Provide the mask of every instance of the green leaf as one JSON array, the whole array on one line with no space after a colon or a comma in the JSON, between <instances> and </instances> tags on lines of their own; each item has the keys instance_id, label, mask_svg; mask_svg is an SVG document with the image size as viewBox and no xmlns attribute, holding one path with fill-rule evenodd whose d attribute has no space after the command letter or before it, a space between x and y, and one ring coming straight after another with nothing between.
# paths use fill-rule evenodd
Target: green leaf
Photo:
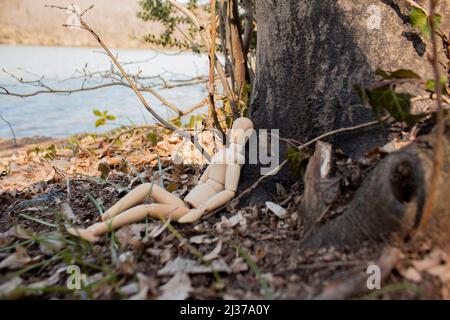
<instances>
[{"instance_id":1,"label":"green leaf","mask_svg":"<svg viewBox=\"0 0 450 320\"><path fill-rule=\"evenodd\" d=\"M430 20L426 13L421 9L414 7L409 17L411 22L412 26L417 27L419 30L425 37L430 38L431 34L431 25ZM442 21L442 16L438 14L434 15L434 19L436 26L434 27L438 28Z\"/></svg>"},{"instance_id":2,"label":"green leaf","mask_svg":"<svg viewBox=\"0 0 450 320\"><path fill-rule=\"evenodd\" d=\"M409 17L411 22L412 26L417 27L424 36L429 37L430 37L431 33L431 30L428 17L425 12L421 9L414 7Z\"/></svg>"},{"instance_id":3,"label":"green leaf","mask_svg":"<svg viewBox=\"0 0 450 320\"><path fill-rule=\"evenodd\" d=\"M111 120L111 121L116 120L116 117L113 115L108 115L107 114L106 119Z\"/></svg>"},{"instance_id":4,"label":"green leaf","mask_svg":"<svg viewBox=\"0 0 450 320\"><path fill-rule=\"evenodd\" d=\"M154 145L156 145L158 141L158 136L156 132L153 132L151 133L146 136L147 140L151 142Z\"/></svg>"},{"instance_id":5,"label":"green leaf","mask_svg":"<svg viewBox=\"0 0 450 320\"><path fill-rule=\"evenodd\" d=\"M290 146L287 150L285 155L290 164L292 174L297 177L303 177L306 171L306 169L309 159L312 155L312 154L309 150L305 149L301 151L297 148Z\"/></svg>"},{"instance_id":6,"label":"green leaf","mask_svg":"<svg viewBox=\"0 0 450 320\"><path fill-rule=\"evenodd\" d=\"M425 87L428 90L432 92L436 92L436 88L435 81L432 79L431 79L426 82ZM447 81L446 77L441 77L441 81L440 79L441 85L441 92L448 95L449 93L446 86L447 82Z\"/></svg>"},{"instance_id":7,"label":"green leaf","mask_svg":"<svg viewBox=\"0 0 450 320\"><path fill-rule=\"evenodd\" d=\"M94 109L93 112L94 115L98 117L102 117L102 115L101 111L97 110L99 109Z\"/></svg>"},{"instance_id":8,"label":"green leaf","mask_svg":"<svg viewBox=\"0 0 450 320\"><path fill-rule=\"evenodd\" d=\"M410 111L411 111L411 101L412 95L405 93L396 93L393 89L387 88L378 88L371 90L366 90L368 95L370 104L374 112L378 115L384 110L385 110L393 117L398 121L402 122L406 122L410 124L417 122L421 117L421 116L412 115Z\"/></svg>"},{"instance_id":9,"label":"green leaf","mask_svg":"<svg viewBox=\"0 0 450 320\"><path fill-rule=\"evenodd\" d=\"M189 122L188 127L192 129L195 127L195 117L193 114L190 118Z\"/></svg>"},{"instance_id":10,"label":"green leaf","mask_svg":"<svg viewBox=\"0 0 450 320\"><path fill-rule=\"evenodd\" d=\"M386 80L401 79L415 79L420 80L421 78L418 74L411 70L405 69L400 69L392 72L383 70L381 69L377 69L375 73L376 75L380 76L384 79Z\"/></svg>"},{"instance_id":11,"label":"green leaf","mask_svg":"<svg viewBox=\"0 0 450 320\"><path fill-rule=\"evenodd\" d=\"M96 128L102 126L106 124L106 119L102 118L100 119L98 119L95 123Z\"/></svg>"}]
</instances>

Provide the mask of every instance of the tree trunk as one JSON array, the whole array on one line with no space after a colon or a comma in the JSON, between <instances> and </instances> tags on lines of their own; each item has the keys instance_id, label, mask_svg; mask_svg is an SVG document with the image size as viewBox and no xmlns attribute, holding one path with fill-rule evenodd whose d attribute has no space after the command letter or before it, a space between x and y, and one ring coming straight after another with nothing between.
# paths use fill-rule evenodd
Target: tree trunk
<instances>
[{"instance_id":1,"label":"tree trunk","mask_svg":"<svg viewBox=\"0 0 450 320\"><path fill-rule=\"evenodd\" d=\"M305 232L304 243L308 246L320 247L325 246L357 246L366 241L377 241L390 240L393 235L401 239L405 239L414 234L417 230L420 224L425 203L428 194L430 178L432 174L433 164L435 134L419 137L413 144L389 155L380 162L364 181L343 213L334 218L324 221L323 217L330 211L334 199L339 196L339 179L330 175L333 156L329 144L318 143L314 154L309 163L305 178L305 189L304 200L299 212L302 220ZM448 233L450 229L450 208L449 204L450 188L448 181L450 177L450 130L447 130L444 140L444 161L438 180L437 194L434 203L431 223L426 230L427 238L448 244L450 240Z\"/></svg>"},{"instance_id":2,"label":"tree trunk","mask_svg":"<svg viewBox=\"0 0 450 320\"><path fill-rule=\"evenodd\" d=\"M297 139L304 142L320 134L343 126L354 125L371 119L373 115L371 111L357 106L360 102L353 90L353 84L368 85L374 81L374 72L378 67L385 70L412 69L427 80L432 78L431 68L425 56L430 52L431 46L422 40L415 29L410 26L407 15L410 9L405 1L375 0L324 0L320 1L298 0L256 0L256 12L258 27L257 68L250 112L257 128L279 128L281 137ZM358 157L373 146L383 142L383 136L379 129L368 130L363 134L339 136L339 146L351 155ZM450 13L450 5L441 0L442 12ZM441 55L442 65L447 66L446 56Z\"/></svg>"},{"instance_id":3,"label":"tree trunk","mask_svg":"<svg viewBox=\"0 0 450 320\"><path fill-rule=\"evenodd\" d=\"M256 0L256 16L258 23L257 66L249 113L257 129L279 129L281 137L305 142L323 133L337 128L350 126L373 120L375 116L371 110L363 107L353 88L354 84L371 85L375 79L374 71L378 68L390 71L400 69L411 69L426 79L432 79L432 69L426 57L432 48L407 21L411 8L404 0L324 0L320 1L298 0ZM341 134L327 140L354 158L358 158L375 146L385 144L385 134L379 126L356 132ZM261 175L258 166L247 166L244 172L242 186L246 187ZM440 13L444 17L450 16L450 4L442 0ZM443 49L440 58L443 74L447 73L444 67L449 65ZM284 182L293 182L290 173L286 170L278 176ZM280 147L281 158L285 152L285 144ZM443 31L450 24L444 18ZM424 5L426 1L416 1ZM273 178L268 185L273 185Z\"/></svg>"},{"instance_id":4,"label":"tree trunk","mask_svg":"<svg viewBox=\"0 0 450 320\"><path fill-rule=\"evenodd\" d=\"M433 79L432 69L426 57L431 52L431 44L420 36L417 30L410 25L408 17L411 8L407 2L402 0L324 0L320 1L300 0L256 0L256 15L258 23L257 66L250 108L250 115L257 129L279 129L281 137L305 142L321 134L337 128L352 126L375 119L372 111L362 106L352 87L356 84L367 86L374 82L376 69L380 68L389 71L400 69L412 69L424 79ZM416 145L385 158L364 183L346 213L315 230L306 240L310 245L348 244L352 241L375 238L384 238L394 230L413 229L420 217L429 179L431 155L423 156L428 152L426 147L420 148ZM328 140L334 147L338 147L353 158L358 158L374 147L383 145L387 140L380 125L366 129L351 133L339 134ZM259 167L246 166L243 173L243 189L253 183L260 175ZM268 179L266 184L254 193L253 199L260 201L269 197L268 189L274 185L275 179ZM392 177L401 177L418 185L401 185L406 191L398 191L396 185L390 183ZM309 226L322 211L308 209L305 218ZM450 3L441 0L440 14L445 18L450 16ZM441 49L440 63L443 74L447 74L448 59ZM293 182L287 168L275 178ZM444 201L450 196L448 187L443 187L439 198ZM402 199L403 192L414 192L414 198ZM427 7L429 1L415 1ZM413 213L407 213L409 207L415 207ZM280 152L283 157L285 149L282 144ZM381 191L388 187L389 192ZM446 206L443 211L449 212Z\"/></svg>"}]
</instances>

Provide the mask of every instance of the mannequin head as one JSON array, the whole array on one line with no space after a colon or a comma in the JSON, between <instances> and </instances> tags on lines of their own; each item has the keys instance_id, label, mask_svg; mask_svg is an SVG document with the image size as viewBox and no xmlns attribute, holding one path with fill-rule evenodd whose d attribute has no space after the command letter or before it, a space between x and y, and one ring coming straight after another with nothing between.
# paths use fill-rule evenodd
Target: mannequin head
<instances>
[{"instance_id":1,"label":"mannequin head","mask_svg":"<svg viewBox=\"0 0 450 320\"><path fill-rule=\"evenodd\" d=\"M253 127L253 123L250 119L243 117L237 118L234 122L229 135L229 143L232 144L238 144L242 146L244 146L248 140L252 132Z\"/></svg>"}]
</instances>

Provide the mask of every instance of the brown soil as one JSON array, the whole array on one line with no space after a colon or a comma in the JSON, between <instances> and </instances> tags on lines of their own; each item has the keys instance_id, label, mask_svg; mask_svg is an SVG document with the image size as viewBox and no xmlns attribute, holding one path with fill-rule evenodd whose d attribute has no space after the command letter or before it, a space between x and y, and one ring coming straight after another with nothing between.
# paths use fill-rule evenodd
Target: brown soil
<instances>
[{"instance_id":1,"label":"brown soil","mask_svg":"<svg viewBox=\"0 0 450 320\"><path fill-rule=\"evenodd\" d=\"M20 152L8 164L16 163L15 171L3 173L0 195L0 257L3 261L14 255L29 258L20 260L15 266L0 268L0 295L12 298L94 298L98 299L139 298L152 299L175 292L165 292L164 284L175 279L170 275L157 273L166 266L180 264L180 257L207 268L200 274L184 268L190 275L176 287L188 287L185 298L203 299L210 298L239 299L270 298L281 299L311 299L325 292L332 292L337 283L348 287L349 292L344 298L405 299L434 299L449 298L449 284L448 279L450 259L448 253L425 242L418 248L399 247L401 252L390 267L392 270L383 281L381 290L372 291L346 283L351 279L367 277L367 266L378 262L384 246L361 244L358 251L328 249L312 250L303 248L301 243L304 232L297 210L302 198L298 186L285 189L281 188L273 201L287 209L287 217L280 219L261 202L246 207L228 208L218 214L206 217L194 225L181 225L171 222L172 227L160 229L164 222L151 220L125 227L101 239L99 243L92 245L70 236L65 231L65 225L74 223L88 226L99 218L99 205L108 208L134 186L161 174L154 156L159 154L164 171L162 175L165 186L182 195L194 184L200 173L196 166L172 166L169 156L175 144L160 132L157 145L147 139L149 130L137 130L120 138L121 143L110 146L111 138L87 136L78 138L75 148L67 142L56 147L56 156L49 160L45 150ZM81 267L85 283L82 290L67 290L65 267L74 264ZM56 167L53 174L44 181L26 171L26 167L40 166L44 170L47 163ZM96 165L100 160L109 163L111 170L106 181L101 179ZM14 179L25 175L30 184L18 191L13 187ZM214 275L206 262L198 257L211 257L212 264L220 263L221 271ZM64 161L70 161L71 167L65 171L57 167ZM76 222L68 218L67 207L72 209ZM49 236L58 237L48 249ZM38 290L32 288L43 281ZM8 284L13 290L5 291ZM12 285L18 278L20 284Z\"/></svg>"}]
</instances>

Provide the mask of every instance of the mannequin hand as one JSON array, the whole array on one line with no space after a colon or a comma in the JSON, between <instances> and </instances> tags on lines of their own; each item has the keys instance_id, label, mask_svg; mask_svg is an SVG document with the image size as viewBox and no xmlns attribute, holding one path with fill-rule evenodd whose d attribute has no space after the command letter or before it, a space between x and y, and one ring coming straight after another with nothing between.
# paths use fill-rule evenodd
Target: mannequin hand
<instances>
[{"instance_id":1,"label":"mannequin hand","mask_svg":"<svg viewBox=\"0 0 450 320\"><path fill-rule=\"evenodd\" d=\"M180 223L193 223L200 219L204 214L206 211L207 210L200 208L196 208L198 209L193 209L188 212L177 221Z\"/></svg>"}]
</instances>

